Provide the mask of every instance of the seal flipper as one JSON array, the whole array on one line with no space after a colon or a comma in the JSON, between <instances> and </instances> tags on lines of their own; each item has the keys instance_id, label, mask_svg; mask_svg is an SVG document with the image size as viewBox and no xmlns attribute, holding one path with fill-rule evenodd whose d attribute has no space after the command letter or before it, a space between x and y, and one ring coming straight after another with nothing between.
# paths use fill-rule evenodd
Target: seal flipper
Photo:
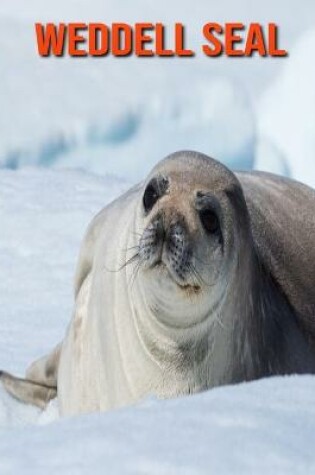
<instances>
[{"instance_id":1,"label":"seal flipper","mask_svg":"<svg viewBox=\"0 0 315 475\"><path fill-rule=\"evenodd\" d=\"M18 400L25 403L32 404L41 408L44 409L50 400L56 397L57 393L57 387L51 387L40 384L27 379L17 378L6 372L0 370L0 380L5 388L9 394Z\"/></svg>"},{"instance_id":2,"label":"seal flipper","mask_svg":"<svg viewBox=\"0 0 315 475\"><path fill-rule=\"evenodd\" d=\"M29 368L26 373L26 379L16 377L4 371L0 371L0 381L9 394L24 403L32 404L41 408L45 408L49 401L57 396L57 379L61 347L60 343L50 354L34 362Z\"/></svg>"}]
</instances>

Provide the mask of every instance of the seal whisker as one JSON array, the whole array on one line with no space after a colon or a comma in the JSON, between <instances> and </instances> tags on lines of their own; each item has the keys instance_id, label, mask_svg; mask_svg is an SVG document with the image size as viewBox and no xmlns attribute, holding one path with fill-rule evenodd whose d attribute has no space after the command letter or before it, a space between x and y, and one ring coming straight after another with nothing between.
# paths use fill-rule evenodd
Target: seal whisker
<instances>
[{"instance_id":1,"label":"seal whisker","mask_svg":"<svg viewBox=\"0 0 315 475\"><path fill-rule=\"evenodd\" d=\"M197 281L200 286L203 284L203 281L197 271L195 267L191 264L189 264L189 268L190 272Z\"/></svg>"},{"instance_id":2,"label":"seal whisker","mask_svg":"<svg viewBox=\"0 0 315 475\"><path fill-rule=\"evenodd\" d=\"M138 275L139 270L141 265L141 259L139 258L131 276L131 278L129 282L130 288L131 290L133 286L136 278Z\"/></svg>"},{"instance_id":3,"label":"seal whisker","mask_svg":"<svg viewBox=\"0 0 315 475\"><path fill-rule=\"evenodd\" d=\"M139 252L136 252L133 256L126 261L119 269L120 270L121 270L125 268L129 265L138 260L139 258Z\"/></svg>"},{"instance_id":4,"label":"seal whisker","mask_svg":"<svg viewBox=\"0 0 315 475\"><path fill-rule=\"evenodd\" d=\"M141 238L142 237L142 233L141 232L137 232L133 231L130 233L133 234L133 235Z\"/></svg>"},{"instance_id":5,"label":"seal whisker","mask_svg":"<svg viewBox=\"0 0 315 475\"><path fill-rule=\"evenodd\" d=\"M203 284L208 287L212 287L216 285L217 281L217 280L212 283L207 283L201 275L197 270L195 266L191 263L190 262L189 266L197 280L198 280L199 284Z\"/></svg>"},{"instance_id":6,"label":"seal whisker","mask_svg":"<svg viewBox=\"0 0 315 475\"><path fill-rule=\"evenodd\" d=\"M116 273L114 272L119 272L132 263L138 259L139 259L139 252L136 252L131 258L127 259L125 263L124 263L117 269L109 269L105 264L104 266L106 270L106 271Z\"/></svg>"},{"instance_id":7,"label":"seal whisker","mask_svg":"<svg viewBox=\"0 0 315 475\"><path fill-rule=\"evenodd\" d=\"M134 245L136 246L126 247L128 248L124 248L121 250L126 252L136 249L138 249L139 251L140 247L139 245Z\"/></svg>"}]
</instances>

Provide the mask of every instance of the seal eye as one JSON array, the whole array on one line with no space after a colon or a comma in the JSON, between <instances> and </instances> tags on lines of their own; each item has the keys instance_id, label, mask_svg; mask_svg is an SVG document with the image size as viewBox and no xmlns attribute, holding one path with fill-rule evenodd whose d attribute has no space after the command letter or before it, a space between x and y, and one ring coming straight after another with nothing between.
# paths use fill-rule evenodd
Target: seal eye
<instances>
[{"instance_id":1,"label":"seal eye","mask_svg":"<svg viewBox=\"0 0 315 475\"><path fill-rule=\"evenodd\" d=\"M149 212L157 201L159 197L159 195L156 189L153 185L152 183L149 183L145 191L143 198L143 205L146 212Z\"/></svg>"},{"instance_id":2,"label":"seal eye","mask_svg":"<svg viewBox=\"0 0 315 475\"><path fill-rule=\"evenodd\" d=\"M201 222L204 228L208 233L212 234L216 233L219 229L219 220L215 212L209 209L205 209L201 211L200 212L200 216Z\"/></svg>"}]
</instances>

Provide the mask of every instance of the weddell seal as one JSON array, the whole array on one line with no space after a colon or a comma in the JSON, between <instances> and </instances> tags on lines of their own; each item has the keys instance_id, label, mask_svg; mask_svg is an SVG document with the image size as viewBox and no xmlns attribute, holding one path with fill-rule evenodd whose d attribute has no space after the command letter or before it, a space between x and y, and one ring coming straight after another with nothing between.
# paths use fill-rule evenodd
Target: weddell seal
<instances>
[{"instance_id":1,"label":"weddell seal","mask_svg":"<svg viewBox=\"0 0 315 475\"><path fill-rule=\"evenodd\" d=\"M45 407L49 400L57 395L61 415L110 409L133 403L150 394L165 398L194 393L220 385L247 381L271 375L315 372L315 249L313 243L315 232L315 192L303 184L267 173L255 172L233 173L215 160L196 152L178 152L169 156L157 165L146 180L104 208L92 221L82 246L76 276L74 314L64 340L51 354L32 364L26 374L26 380L1 372L3 386L19 400Z\"/></svg>"}]
</instances>

